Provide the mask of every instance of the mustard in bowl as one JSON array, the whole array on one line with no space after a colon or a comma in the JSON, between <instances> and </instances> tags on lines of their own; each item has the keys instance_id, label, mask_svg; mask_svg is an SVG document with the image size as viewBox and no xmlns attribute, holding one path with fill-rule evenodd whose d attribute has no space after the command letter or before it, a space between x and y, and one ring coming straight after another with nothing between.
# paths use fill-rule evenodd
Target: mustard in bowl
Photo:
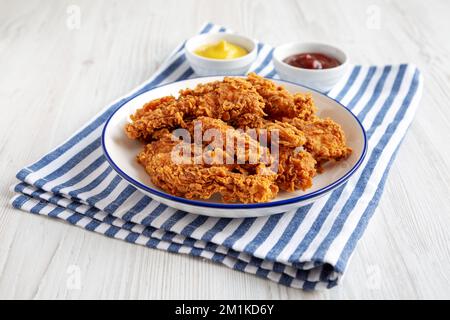
<instances>
[{"instance_id":1,"label":"mustard in bowl","mask_svg":"<svg viewBox=\"0 0 450 320\"><path fill-rule=\"evenodd\" d=\"M201 46L194 51L197 55L208 58L215 59L233 59L241 57L247 55L248 51L240 46L227 41L222 39L219 42L211 44L206 44Z\"/></svg>"},{"instance_id":2,"label":"mustard in bowl","mask_svg":"<svg viewBox=\"0 0 450 320\"><path fill-rule=\"evenodd\" d=\"M186 42L185 49L185 53L187 60L194 71L198 76L223 75L242 75L246 74L257 55L257 45L255 41L247 37L231 33L219 32L217 33L203 34L193 37Z\"/></svg>"}]
</instances>

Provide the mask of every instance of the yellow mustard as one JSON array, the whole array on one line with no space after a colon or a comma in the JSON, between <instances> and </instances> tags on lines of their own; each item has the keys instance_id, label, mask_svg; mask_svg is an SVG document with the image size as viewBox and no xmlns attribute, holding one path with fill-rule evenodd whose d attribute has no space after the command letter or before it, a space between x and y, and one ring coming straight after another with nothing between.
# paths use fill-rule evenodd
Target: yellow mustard
<instances>
[{"instance_id":1,"label":"yellow mustard","mask_svg":"<svg viewBox=\"0 0 450 320\"><path fill-rule=\"evenodd\" d=\"M231 43L224 40L222 40L217 43L212 44L208 44L201 46L195 50L196 54L203 57L215 59L231 59L238 58L244 56L248 54L247 50L237 45Z\"/></svg>"}]
</instances>

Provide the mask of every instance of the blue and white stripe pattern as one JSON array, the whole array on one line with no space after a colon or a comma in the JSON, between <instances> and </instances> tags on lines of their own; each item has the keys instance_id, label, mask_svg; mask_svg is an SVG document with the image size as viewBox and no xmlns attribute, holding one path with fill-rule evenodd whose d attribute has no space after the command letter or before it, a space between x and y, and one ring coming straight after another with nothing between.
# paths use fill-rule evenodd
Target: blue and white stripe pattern
<instances>
[{"instance_id":1,"label":"blue and white stripe pattern","mask_svg":"<svg viewBox=\"0 0 450 320\"><path fill-rule=\"evenodd\" d=\"M236 219L206 217L175 210L145 196L117 175L108 164L101 150L100 137L103 124L114 110L125 101L155 86L196 76L185 61L182 44L147 82L109 106L64 143L33 164L21 170L16 177L21 181L13 187L16 194L12 200L12 205L27 212L59 218L89 230L153 248L198 256L222 263L231 268L254 274L294 288L312 289L335 286L344 271L357 242L365 229L380 199L389 169L404 135L413 118L421 95L422 79L416 67L409 65L374 67L354 66L343 80L327 94L340 101L356 114L367 131L369 142L368 153L359 170L342 186L311 204L293 211L268 217ZM271 63L272 47L260 43L258 49L259 55L251 70L267 77L277 77ZM201 32L211 32L226 29L212 24L206 24Z\"/></svg>"}]
</instances>

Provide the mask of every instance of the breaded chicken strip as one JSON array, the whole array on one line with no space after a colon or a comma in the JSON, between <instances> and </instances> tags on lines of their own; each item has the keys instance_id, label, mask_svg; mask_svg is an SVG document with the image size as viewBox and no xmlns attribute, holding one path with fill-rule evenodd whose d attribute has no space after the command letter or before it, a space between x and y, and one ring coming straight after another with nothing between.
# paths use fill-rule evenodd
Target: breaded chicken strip
<instances>
[{"instance_id":1,"label":"breaded chicken strip","mask_svg":"<svg viewBox=\"0 0 450 320\"><path fill-rule=\"evenodd\" d=\"M316 173L316 161L311 154L305 151L297 151L296 149L281 147L279 153L279 159L278 174L276 182L280 189L283 190L292 192L298 189L305 190L312 186L312 180Z\"/></svg>"},{"instance_id":2,"label":"breaded chicken strip","mask_svg":"<svg viewBox=\"0 0 450 320\"><path fill-rule=\"evenodd\" d=\"M132 122L125 126L125 131L128 137L132 139L137 139L147 141L158 137L153 137L154 134L158 135L157 131L167 129L172 129L184 125L184 119L185 115L191 113L194 108L195 100L193 97L187 97L177 100L171 96L153 100L147 103L141 108L136 111L135 114L129 116Z\"/></svg>"},{"instance_id":3,"label":"breaded chicken strip","mask_svg":"<svg viewBox=\"0 0 450 320\"><path fill-rule=\"evenodd\" d=\"M186 125L192 139L201 140L202 146L211 149L215 149L220 148L228 158L224 159L224 163L231 163L251 165L255 164L264 163L269 166L273 161L270 154L269 148L260 144L256 137L250 136L246 131L237 129L220 120L208 117L199 117ZM201 137L194 137L200 133Z\"/></svg>"},{"instance_id":4,"label":"breaded chicken strip","mask_svg":"<svg viewBox=\"0 0 450 320\"><path fill-rule=\"evenodd\" d=\"M274 174L267 174L267 168L262 164L256 169L255 174L249 174L237 165L227 165L223 164L203 165L193 164L196 160L193 157L192 164L178 164L173 162L172 153L175 147L184 142L173 141L168 134L159 140L149 143L145 148L137 157L139 162L143 165L150 176L153 183L168 193L183 197L190 199L196 198L203 199L208 199L216 194L220 194L224 202L234 202L239 201L244 203L261 202L266 202L274 198L278 192L278 187L274 182L277 176ZM209 153L221 152L221 150L210 150ZM210 157L215 158L214 153Z\"/></svg>"},{"instance_id":5,"label":"breaded chicken strip","mask_svg":"<svg viewBox=\"0 0 450 320\"><path fill-rule=\"evenodd\" d=\"M138 139L146 141L150 141L155 131L165 128L170 129L178 127L185 127L186 121L194 119L201 116L205 116L222 120L234 126L240 127L251 126L264 116L264 102L262 98L251 84L244 79L227 77L222 81L217 81L205 84L201 84L193 89L182 90L178 99L171 97L166 97L152 101L146 104L130 117L132 122L126 125L126 133L132 139Z\"/></svg>"},{"instance_id":6,"label":"breaded chicken strip","mask_svg":"<svg viewBox=\"0 0 450 320\"><path fill-rule=\"evenodd\" d=\"M302 146L306 143L306 138L305 134L294 126L286 122L276 121L278 120L272 121L262 119L257 128L256 131L259 134L263 134L262 129L266 129L267 141L269 147L273 137L275 137L275 131L277 132L278 138L278 145L286 147L294 148Z\"/></svg>"},{"instance_id":7,"label":"breaded chicken strip","mask_svg":"<svg viewBox=\"0 0 450 320\"><path fill-rule=\"evenodd\" d=\"M265 111L270 119L281 120L283 117L292 118L296 117L301 119L306 120L317 111L311 96L312 95L298 93L293 95L284 88L275 84L274 82L259 76L254 73L250 73L247 79L254 87L259 94L263 97L265 104Z\"/></svg>"},{"instance_id":8,"label":"breaded chicken strip","mask_svg":"<svg viewBox=\"0 0 450 320\"><path fill-rule=\"evenodd\" d=\"M347 147L344 133L340 125L328 118L323 119L315 116L308 121L297 118L289 119L285 118L284 121L288 122L303 132L306 137L306 141L304 148L311 153L318 163L319 167L323 163L330 160L340 160L349 156L352 152L351 148Z\"/></svg>"},{"instance_id":9,"label":"breaded chicken strip","mask_svg":"<svg viewBox=\"0 0 450 320\"><path fill-rule=\"evenodd\" d=\"M226 139L231 137L235 143L233 145L235 155L238 151L236 141L243 139L245 142L245 159L246 163L239 166L233 166L233 171L255 172L255 168L262 168L259 163L255 165L247 164L250 158L256 159L254 153L257 148L259 151L257 157L261 162L264 158L266 166L275 164L273 158L268 162L266 157L270 157L269 150L273 131L277 129L279 138L276 149L279 153L278 168L270 167L278 170L277 171L278 176L276 182L282 190L291 191L299 189L304 190L312 186L312 179L316 173L315 166L316 162L312 156L306 151L296 151L296 148L301 147L306 141L305 135L295 127L289 124L278 121L272 122L268 121L264 121L262 125L268 132L268 143L267 148L260 145L245 132L240 130L236 130L232 127L219 120L207 117L199 117L187 126L192 136L194 136L194 124L200 125L202 135L210 129L217 129L220 134L219 139L212 141L208 140L202 141L215 151L218 157L216 148L225 146L224 151L226 150ZM233 163L237 163L235 156ZM226 151L223 155L227 155Z\"/></svg>"}]
</instances>

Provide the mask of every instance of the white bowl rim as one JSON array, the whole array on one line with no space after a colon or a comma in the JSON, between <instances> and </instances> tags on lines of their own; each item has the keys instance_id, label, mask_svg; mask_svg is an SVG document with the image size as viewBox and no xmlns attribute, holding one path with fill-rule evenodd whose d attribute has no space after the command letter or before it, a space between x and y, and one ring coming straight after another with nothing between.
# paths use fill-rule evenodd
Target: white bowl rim
<instances>
[{"instance_id":1,"label":"white bowl rim","mask_svg":"<svg viewBox=\"0 0 450 320\"><path fill-rule=\"evenodd\" d=\"M192 37L186 41L185 47L186 53L196 57L197 59L216 63L238 62L246 59L256 51L258 46L256 41L249 37L235 33L223 31L218 32L199 34ZM193 50L189 49L188 43L193 40L199 38L203 38L212 37L218 35L230 35L238 37L245 39L249 41L253 44L253 48L245 55L237 58L227 59L221 59L209 58L198 55Z\"/></svg>"},{"instance_id":2,"label":"white bowl rim","mask_svg":"<svg viewBox=\"0 0 450 320\"><path fill-rule=\"evenodd\" d=\"M113 161L109 154L105 145L105 138L106 130L110 121L118 111L127 103L141 95L151 90L173 84L185 80L176 81L153 87L147 90L143 91L129 99L125 99L108 118L102 130L101 143L104 154L108 162L119 175L133 185L147 192L170 200L195 206L204 207L226 209L248 209L273 207L295 203L311 199L324 194L336 188L344 183L355 173L362 163L367 153L367 138L365 130L361 122L351 111L338 101L330 97L315 89L289 81L270 78L266 77L268 79L291 84L297 86L301 86L315 92L320 95L335 102L353 117L360 128L363 138L364 145L360 156L352 168L340 178L326 186L313 192L287 199L270 202L254 203L245 204L243 203L215 203L205 202L198 200L193 200L169 194L165 192L150 187L136 180L121 170L119 166ZM225 77L222 75L198 77L195 79L204 78Z\"/></svg>"},{"instance_id":3,"label":"white bowl rim","mask_svg":"<svg viewBox=\"0 0 450 320\"><path fill-rule=\"evenodd\" d=\"M342 49L336 46L327 43L319 42L291 42L275 47L273 54L273 59L287 68L295 72L318 73L324 73L336 71L347 67L349 58L347 53ZM324 46L332 48L342 53L344 57L344 61L340 61L340 65L331 68L321 69L311 69L296 67L290 65L285 62L281 59L279 59L277 55L277 51L286 48L284 47L298 46L296 45L313 46ZM320 53L320 50L317 51ZM287 80L282 80L285 81Z\"/></svg>"}]
</instances>

